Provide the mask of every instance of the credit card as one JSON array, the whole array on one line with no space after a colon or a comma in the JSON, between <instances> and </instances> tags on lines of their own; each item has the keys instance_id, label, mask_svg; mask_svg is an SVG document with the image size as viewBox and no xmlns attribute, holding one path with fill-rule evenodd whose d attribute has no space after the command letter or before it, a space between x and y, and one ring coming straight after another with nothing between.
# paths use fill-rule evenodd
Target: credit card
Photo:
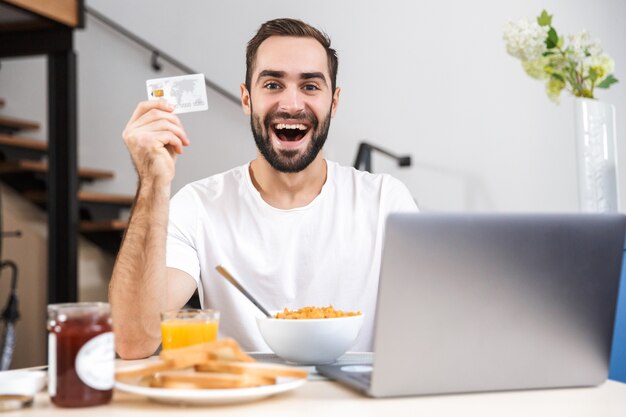
<instances>
[{"instance_id":1,"label":"credit card","mask_svg":"<svg viewBox=\"0 0 626 417\"><path fill-rule=\"evenodd\" d=\"M203 74L192 74L188 75L147 80L146 83L148 100L164 100L169 104L175 108L174 114L208 110L208 103L206 93L205 79Z\"/></svg>"}]
</instances>

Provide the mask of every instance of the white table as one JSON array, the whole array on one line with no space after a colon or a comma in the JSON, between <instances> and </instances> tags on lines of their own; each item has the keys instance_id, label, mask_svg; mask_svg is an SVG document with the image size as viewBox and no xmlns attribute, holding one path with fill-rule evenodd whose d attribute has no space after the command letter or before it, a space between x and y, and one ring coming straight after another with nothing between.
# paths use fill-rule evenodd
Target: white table
<instances>
[{"instance_id":1,"label":"white table","mask_svg":"<svg viewBox=\"0 0 626 417\"><path fill-rule=\"evenodd\" d=\"M608 381L599 387L474 394L433 396L385 399L371 399L360 395L336 383L328 381L311 381L296 390L251 403L223 406L183 407L154 403L142 397L115 391L113 400L109 405L77 409L64 409L55 407L44 392L38 394L32 407L7 413L11 417L23 416L36 417L86 416L93 417L136 416L156 417L161 416L177 416L183 413L187 416L252 416L256 417L305 416L317 417L376 416L391 417L414 416L541 417L565 417L569 416L592 417L626 417L626 384L613 381Z\"/></svg>"}]
</instances>

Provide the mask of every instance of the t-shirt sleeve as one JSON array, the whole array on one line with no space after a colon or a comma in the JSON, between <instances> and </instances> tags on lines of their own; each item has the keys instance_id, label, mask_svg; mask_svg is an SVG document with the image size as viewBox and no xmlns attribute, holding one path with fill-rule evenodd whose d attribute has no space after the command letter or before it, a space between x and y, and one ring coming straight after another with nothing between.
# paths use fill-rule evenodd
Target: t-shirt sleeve
<instances>
[{"instance_id":1,"label":"t-shirt sleeve","mask_svg":"<svg viewBox=\"0 0 626 417\"><path fill-rule=\"evenodd\" d=\"M178 269L189 274L199 283L200 281L200 268L199 259L197 253L197 243L195 239L197 224L197 205L192 191L187 186L180 190L170 201L170 209L168 227L168 233L166 247L166 266Z\"/></svg>"},{"instance_id":2,"label":"t-shirt sleeve","mask_svg":"<svg viewBox=\"0 0 626 417\"><path fill-rule=\"evenodd\" d=\"M387 213L394 212L413 212L420 211L415 200L406 186L399 180L393 177L389 176L387 178L388 181L384 201L385 209Z\"/></svg>"}]
</instances>

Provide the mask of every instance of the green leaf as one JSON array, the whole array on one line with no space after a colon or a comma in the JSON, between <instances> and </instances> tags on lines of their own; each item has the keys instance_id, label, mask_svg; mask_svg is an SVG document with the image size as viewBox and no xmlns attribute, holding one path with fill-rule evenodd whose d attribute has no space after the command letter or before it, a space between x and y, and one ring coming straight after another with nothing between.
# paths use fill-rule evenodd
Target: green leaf
<instances>
[{"instance_id":1,"label":"green leaf","mask_svg":"<svg viewBox=\"0 0 626 417\"><path fill-rule=\"evenodd\" d=\"M618 82L618 78L617 80L613 75L614 74L610 74L600 83L596 85L597 88L601 88L605 89Z\"/></svg>"},{"instance_id":2,"label":"green leaf","mask_svg":"<svg viewBox=\"0 0 626 417\"><path fill-rule=\"evenodd\" d=\"M565 83L565 78L561 75L557 73L551 73L551 77L552 77L556 79Z\"/></svg>"},{"instance_id":3,"label":"green leaf","mask_svg":"<svg viewBox=\"0 0 626 417\"><path fill-rule=\"evenodd\" d=\"M541 14L537 19L538 24L541 26L550 26L551 24L552 19L552 15L549 15L545 9L544 9Z\"/></svg>"},{"instance_id":4,"label":"green leaf","mask_svg":"<svg viewBox=\"0 0 626 417\"><path fill-rule=\"evenodd\" d=\"M552 51L547 51L545 52L541 55L545 57L548 56L553 55L556 53Z\"/></svg>"},{"instance_id":5,"label":"green leaf","mask_svg":"<svg viewBox=\"0 0 626 417\"><path fill-rule=\"evenodd\" d=\"M564 39L563 37L559 37L558 39L557 46L558 48L562 48L564 44Z\"/></svg>"},{"instance_id":6,"label":"green leaf","mask_svg":"<svg viewBox=\"0 0 626 417\"><path fill-rule=\"evenodd\" d=\"M548 36L546 39L545 43L547 48L550 49L554 48L557 46L559 39L557 33L554 28L550 27L549 31L548 32Z\"/></svg>"}]
</instances>

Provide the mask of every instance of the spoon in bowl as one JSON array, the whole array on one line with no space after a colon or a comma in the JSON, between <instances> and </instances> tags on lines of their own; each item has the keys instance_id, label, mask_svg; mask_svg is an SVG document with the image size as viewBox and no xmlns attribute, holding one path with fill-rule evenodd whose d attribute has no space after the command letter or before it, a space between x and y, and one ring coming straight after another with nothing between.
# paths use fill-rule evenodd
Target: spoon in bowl
<instances>
[{"instance_id":1,"label":"spoon in bowl","mask_svg":"<svg viewBox=\"0 0 626 417\"><path fill-rule=\"evenodd\" d=\"M218 265L216 268L217 271L236 288L247 298L262 312L269 318L273 318L273 316L242 286L222 265Z\"/></svg>"}]
</instances>

